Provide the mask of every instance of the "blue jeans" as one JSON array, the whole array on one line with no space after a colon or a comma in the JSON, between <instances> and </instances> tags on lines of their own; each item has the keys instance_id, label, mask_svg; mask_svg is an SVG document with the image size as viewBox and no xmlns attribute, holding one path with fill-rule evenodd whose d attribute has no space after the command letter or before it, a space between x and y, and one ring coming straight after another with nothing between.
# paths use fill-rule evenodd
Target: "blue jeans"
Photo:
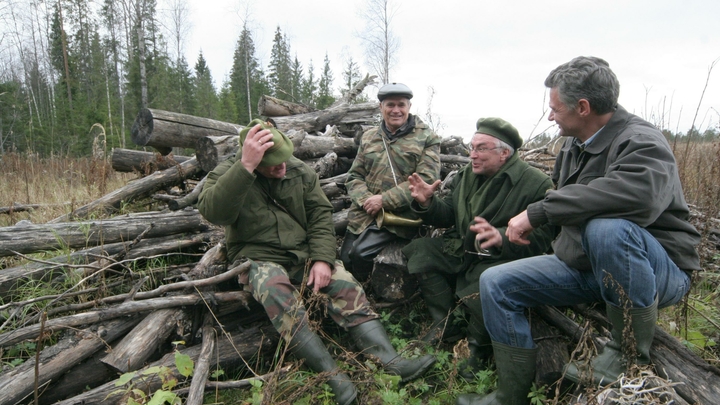
<instances>
[{"instance_id":1,"label":"blue jeans","mask_svg":"<svg viewBox=\"0 0 720 405\"><path fill-rule=\"evenodd\" d=\"M524 309L541 305L562 306L605 301L608 305L620 306L617 285L628 295L633 307L644 308L653 304L656 297L660 308L672 305L681 300L691 286L689 276L674 264L658 241L646 230L632 222L621 219L594 219L587 223L583 232L583 248L592 263L593 271L580 271L570 267L553 254L526 258L489 268L480 277L480 295L482 303L485 325L493 341L516 347L535 348ZM604 283L607 272L617 283Z\"/></svg>"}]
</instances>

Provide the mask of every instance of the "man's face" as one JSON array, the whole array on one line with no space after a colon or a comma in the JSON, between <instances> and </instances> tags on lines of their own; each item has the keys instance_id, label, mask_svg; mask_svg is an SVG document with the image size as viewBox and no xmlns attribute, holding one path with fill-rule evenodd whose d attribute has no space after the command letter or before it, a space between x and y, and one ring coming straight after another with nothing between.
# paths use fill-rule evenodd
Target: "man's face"
<instances>
[{"instance_id":1,"label":"man's face","mask_svg":"<svg viewBox=\"0 0 720 405\"><path fill-rule=\"evenodd\" d=\"M583 122L575 107L571 108L567 106L561 101L557 88L552 88L550 91L550 99L549 104L550 112L548 120L553 121L557 124L560 130L559 134L562 136L568 136L577 137L581 135L581 130L583 127Z\"/></svg>"},{"instance_id":2,"label":"man's face","mask_svg":"<svg viewBox=\"0 0 720 405\"><path fill-rule=\"evenodd\" d=\"M403 97L391 96L381 101L381 113L387 129L394 132L404 124L407 122L410 108L411 106L410 100Z\"/></svg>"},{"instance_id":3,"label":"man's face","mask_svg":"<svg viewBox=\"0 0 720 405\"><path fill-rule=\"evenodd\" d=\"M256 171L262 175L267 178L274 179L279 179L284 177L286 173L286 162L281 163L281 164L273 166L260 166L256 167Z\"/></svg>"},{"instance_id":4,"label":"man's face","mask_svg":"<svg viewBox=\"0 0 720 405\"><path fill-rule=\"evenodd\" d=\"M499 148L497 138L486 134L479 133L475 133L471 141L471 150L470 155L473 174L480 175L487 177L491 176L498 172L502 166L507 160L509 156L509 152L507 149Z\"/></svg>"}]
</instances>

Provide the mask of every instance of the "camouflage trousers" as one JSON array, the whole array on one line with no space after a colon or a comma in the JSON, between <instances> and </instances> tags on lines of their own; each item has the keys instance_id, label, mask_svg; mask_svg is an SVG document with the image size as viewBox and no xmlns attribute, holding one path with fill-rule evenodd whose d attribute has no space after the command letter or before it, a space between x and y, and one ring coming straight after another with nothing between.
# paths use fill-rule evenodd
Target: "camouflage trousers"
<instances>
[{"instance_id":1,"label":"camouflage trousers","mask_svg":"<svg viewBox=\"0 0 720 405\"><path fill-rule=\"evenodd\" d=\"M249 271L240 277L240 282L264 308L274 326L285 340L289 342L295 330L306 318L306 310L300 293L292 282L287 270L282 265L266 261L253 261ZM350 273L344 269L342 262L338 260L335 265L329 285L321 289L320 293L329 314L336 323L345 328L353 327L378 317L370 306L363 289ZM292 268L290 274L302 276L303 268ZM296 282L303 281L292 279Z\"/></svg>"}]
</instances>

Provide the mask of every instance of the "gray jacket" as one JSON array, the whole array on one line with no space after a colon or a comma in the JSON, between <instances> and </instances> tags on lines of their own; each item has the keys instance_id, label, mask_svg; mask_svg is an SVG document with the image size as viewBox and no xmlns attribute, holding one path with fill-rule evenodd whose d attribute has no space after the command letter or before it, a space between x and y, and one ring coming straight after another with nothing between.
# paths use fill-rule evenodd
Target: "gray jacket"
<instances>
[{"instance_id":1,"label":"gray jacket","mask_svg":"<svg viewBox=\"0 0 720 405\"><path fill-rule=\"evenodd\" d=\"M583 152L575 138L567 138L557 158L552 178L558 189L547 192L544 199L528 206L528 216L534 228L546 223L562 226L560 234L553 244L554 253L571 267L581 270L591 270L590 262L583 251L581 243L581 228L588 220L596 218L622 218L633 222L646 229L659 241L675 264L682 270L700 270L698 252L694 249L701 239L698 231L688 222L689 210L684 197L673 152L661 132L649 123L618 106L611 119Z\"/></svg>"}]
</instances>

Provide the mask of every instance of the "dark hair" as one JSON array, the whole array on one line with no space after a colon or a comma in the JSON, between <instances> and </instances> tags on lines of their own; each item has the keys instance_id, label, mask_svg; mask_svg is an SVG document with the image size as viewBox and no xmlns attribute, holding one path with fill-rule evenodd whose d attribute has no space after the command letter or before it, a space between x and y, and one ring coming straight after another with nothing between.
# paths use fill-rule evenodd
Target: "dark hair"
<instances>
[{"instance_id":1,"label":"dark hair","mask_svg":"<svg viewBox=\"0 0 720 405\"><path fill-rule=\"evenodd\" d=\"M575 58L568 62L559 66L552 71L545 80L545 86L549 88L557 88L558 94L562 102L569 107L575 107L580 99L588 100L590 107L598 114L604 114L615 110L619 94L619 82L606 61L600 58L580 56Z\"/></svg>"}]
</instances>

